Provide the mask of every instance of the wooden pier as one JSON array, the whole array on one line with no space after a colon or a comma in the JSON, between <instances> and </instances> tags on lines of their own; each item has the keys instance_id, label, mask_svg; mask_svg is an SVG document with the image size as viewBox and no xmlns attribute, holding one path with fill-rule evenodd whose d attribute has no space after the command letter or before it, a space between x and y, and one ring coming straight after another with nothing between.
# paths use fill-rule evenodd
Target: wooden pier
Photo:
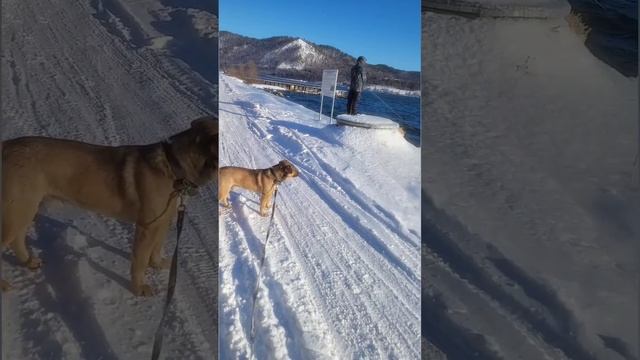
<instances>
[{"instance_id":1,"label":"wooden pier","mask_svg":"<svg viewBox=\"0 0 640 360\"><path fill-rule=\"evenodd\" d=\"M321 91L321 82L316 82L301 80L285 78L269 75L261 75L256 79L252 79L254 82L269 85L280 87L286 89L287 91L319 95ZM338 89L336 91L336 97L346 97L347 94L346 90Z\"/></svg>"}]
</instances>

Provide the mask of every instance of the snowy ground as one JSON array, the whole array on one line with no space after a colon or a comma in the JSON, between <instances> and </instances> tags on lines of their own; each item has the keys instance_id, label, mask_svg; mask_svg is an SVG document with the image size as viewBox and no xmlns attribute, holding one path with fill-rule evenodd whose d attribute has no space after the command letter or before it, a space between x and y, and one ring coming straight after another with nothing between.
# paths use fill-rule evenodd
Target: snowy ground
<instances>
[{"instance_id":1,"label":"snowy ground","mask_svg":"<svg viewBox=\"0 0 640 360\"><path fill-rule=\"evenodd\" d=\"M299 177L280 186L277 208L262 278L255 278L269 219L257 215L258 195L239 190L231 194L232 208L220 210L220 352L223 359L252 358L252 354L262 354L261 358L330 359L368 358L373 359L416 359L420 353L420 216L419 149L408 143L396 130L374 130L328 125L328 119L318 120L318 113L225 76L221 76L220 88L221 166L230 165L252 168L268 168L283 159L289 159L300 171ZM252 293L257 280L260 285L256 314L256 337L253 347L249 340Z\"/></svg>"},{"instance_id":2,"label":"snowy ground","mask_svg":"<svg viewBox=\"0 0 640 360\"><path fill-rule=\"evenodd\" d=\"M217 22L212 14L198 9L173 7L156 1L47 1L2 1L2 140L27 135L44 135L111 145L151 143L188 127L192 119L217 110L217 72L212 76L198 67L206 50L215 61L215 47L192 52L198 59L191 59L180 51L199 42L216 44ZM43 209L28 235L29 242L44 261L43 269L34 273L16 265L10 252L3 254L3 275L18 289L2 295L2 352L5 359L149 359L153 335L160 318L164 295L147 298L135 298L128 289L130 248L132 226L67 206L60 205ZM177 292L163 351L167 358L208 359L217 351L217 206L213 185L202 190L189 204L180 263ZM162 292L166 289L168 273L152 274L152 284ZM171 230L166 251L174 244L175 233Z\"/></svg>"},{"instance_id":3,"label":"snowy ground","mask_svg":"<svg viewBox=\"0 0 640 360\"><path fill-rule=\"evenodd\" d=\"M638 359L638 265L637 240L640 233L640 200L637 178L633 179L634 159L637 153L638 80L625 78L592 56L564 20L522 20L468 19L428 13L423 15L423 92L423 185L422 241L423 245L423 304L422 331L430 359L446 354L451 359L483 358L488 359Z\"/></svg>"}]
</instances>

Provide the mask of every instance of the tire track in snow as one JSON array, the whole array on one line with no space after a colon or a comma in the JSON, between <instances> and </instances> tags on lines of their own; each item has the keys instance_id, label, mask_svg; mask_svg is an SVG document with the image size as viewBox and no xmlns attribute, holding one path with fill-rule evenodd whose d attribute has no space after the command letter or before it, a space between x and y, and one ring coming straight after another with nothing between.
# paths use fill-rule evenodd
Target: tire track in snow
<instances>
[{"instance_id":1,"label":"tire track in snow","mask_svg":"<svg viewBox=\"0 0 640 360\"><path fill-rule=\"evenodd\" d=\"M300 321L295 319L295 314L289 312L285 310L290 307L285 300L281 300L277 298L272 297L271 301L281 308L279 317L280 321L283 321L290 325L289 328L294 330L289 332L289 336L292 338L294 343L293 346L289 346L290 351L298 352L300 351L294 351L298 348L305 349L316 352L318 351L309 348L305 346L297 346L296 343L300 344L302 340L296 340L300 338L296 333L300 331ZM237 221L244 225L240 227L247 229L245 230L252 234L255 239L258 248L253 250L254 256L254 261L257 263L262 254L260 246L261 242L254 233L249 223L245 223L246 220L242 221L238 219ZM273 290L273 287L279 285L278 281L277 281L272 278L266 278L266 274L268 274L269 266L268 260L265 266L265 272L262 277L267 280L261 282L263 284L270 281L271 286L269 289ZM243 152L239 149L237 144L230 144L234 149L233 153ZM243 154L243 156L248 156L247 160L251 163L254 163L255 161L252 155ZM229 150L227 146L223 140L223 148L227 150L226 154L230 154ZM274 231L274 238L269 242L272 246L274 241L278 241L275 237L276 235ZM261 302L256 305L257 307L257 311L259 311L259 307L265 303ZM241 210L244 214L244 211L234 207L234 213ZM301 354L299 354L299 357L306 358ZM261 292L265 290L264 285L261 290ZM262 337L261 335L257 335L256 338ZM246 118L247 122L251 119ZM269 290L269 294L273 293ZM263 299L259 296L259 300ZM287 320L287 317L292 318ZM271 312L273 312L271 308L270 307ZM271 306L271 303L268 304Z\"/></svg>"},{"instance_id":2,"label":"tire track in snow","mask_svg":"<svg viewBox=\"0 0 640 360\"><path fill-rule=\"evenodd\" d=\"M276 125L269 128L272 139L274 134L279 133L285 136L289 136L293 137L303 150L301 152L306 156L310 156L313 160L326 176L326 180L316 176L319 182L323 182L330 187L342 192L343 197L347 197L364 212L367 213L385 226L384 230L388 232L388 236L396 236L405 241L412 252L419 251L420 247L418 237L411 233L407 234L407 229L402 226L396 216L383 208L358 189L356 185L332 166L321 158L313 149L306 145L299 135L292 131L287 131L288 134L283 134L281 127ZM282 153L287 153L294 156L284 147L279 145L277 139L274 145L278 147ZM303 166L310 167L304 161L298 166ZM307 173L313 174L308 168Z\"/></svg>"},{"instance_id":3,"label":"tire track in snow","mask_svg":"<svg viewBox=\"0 0 640 360\"><path fill-rule=\"evenodd\" d=\"M382 242L377 240L379 236L372 230L360 222L360 215L350 215L358 211L347 211L345 205L340 203L323 188L317 184L326 183L331 189L340 191L344 198L350 199L350 205L375 218L385 225L390 225L389 221L380 215L380 211L376 211L379 207L372 207L365 202L372 201L358 191L352 183L341 176L336 176L338 172L325 162L297 136L295 136L296 146L301 149L300 153L305 157L310 157L320 170L314 172L307 163L308 161L301 161L291 160L291 156L301 157L288 151L286 147L280 144L282 140L273 138L273 135L281 132L280 128L265 130L251 120L264 115L258 111L251 116L246 112L246 106L253 109L257 105L244 101L237 101L234 103L244 111L248 128L260 140L268 139L272 140L273 150L283 155L288 154L291 161L302 171L320 181L307 181L310 187L326 202L332 205L333 211L337 213L340 217L349 219L348 223L356 226L361 238L369 242L383 257L387 257L402 271L414 281L418 277ZM409 250L418 251L418 247L415 242L402 234L402 229L395 228L396 232L383 226L378 229L385 232L387 237L399 237L414 246ZM347 184L350 191L341 190ZM325 176L321 178L318 173Z\"/></svg>"},{"instance_id":4,"label":"tire track in snow","mask_svg":"<svg viewBox=\"0 0 640 360\"><path fill-rule=\"evenodd\" d=\"M269 259L267 259L260 281L261 287L256 305L256 316L259 320L262 313L271 324L283 324L289 330L286 334L288 339L282 344L275 344L276 339L282 338L282 333L269 333L269 327L260 329L260 321L256 321L257 335L256 333L257 348L261 339L271 339L271 344L265 345L273 351L279 347L287 347L287 354L297 354L296 358L305 358L299 349L305 348L299 335L300 327L300 322L296 319L295 314L286 309L290 308L280 296L272 296L273 291L279 287L279 282L272 277L268 277L269 273ZM234 211L230 214L233 222L239 224L234 239L240 234L244 234L238 239L244 239L247 250L251 255L247 255L247 261L257 264L262 255L262 242L248 220L245 208L238 204L238 197L234 196L232 202ZM238 144L226 144L223 140L222 147L229 152L229 145L234 149L228 153L238 153L239 149ZM244 292L246 300L249 304L253 290L253 285L249 288L237 291ZM251 319L247 319L248 324L244 326L247 338ZM274 237L270 241L270 245L278 241L274 230ZM248 283L255 284L256 271L252 276L254 280ZM251 163L255 161L251 155L247 160ZM244 214L241 216L234 215L238 213ZM220 161L224 166L224 160ZM256 210L251 208L252 213ZM264 234L266 230L260 232Z\"/></svg>"},{"instance_id":5,"label":"tire track in snow","mask_svg":"<svg viewBox=\"0 0 640 360\"><path fill-rule=\"evenodd\" d=\"M221 338L221 342L230 345L230 350L236 350L236 355L225 355L227 349L223 346L221 356L235 358L241 355L245 359L254 354L252 347L248 340L250 336L251 320L251 303L254 284L258 281L256 277L258 272L257 265L260 251L259 240L255 238L253 231L246 226L235 226L238 222L247 221L240 204L234 206L236 211L241 214L240 216L230 213L230 217L225 220L225 231L232 231L238 240L232 244L228 250L238 259L242 259L246 261L236 261L232 269L228 271L222 270L222 278L231 274L235 275L233 297L229 305L229 298L220 303L227 313L231 311L238 314L232 324L223 324L223 329L233 329L238 325L244 336L242 339L232 339L226 342L227 338ZM288 349L286 345L286 339L283 339L283 331L273 315L273 309L269 301L263 301L264 298L269 296L268 289L262 288L256 303L256 318L268 321L270 326L260 326L260 322L256 321L256 334L257 346L263 350L256 353L276 353L275 358L288 358L288 351L283 353L283 349ZM221 261L221 266L227 265ZM222 280L223 287L226 282ZM253 236L253 241L248 240ZM226 294L227 290L222 290ZM225 308L224 304L228 304Z\"/></svg>"},{"instance_id":6,"label":"tire track in snow","mask_svg":"<svg viewBox=\"0 0 640 360\"><path fill-rule=\"evenodd\" d=\"M192 87L215 94L215 86L196 75L184 64L154 49L140 48L136 50L123 38L116 38L93 17L90 5L84 1L66 2L55 0L42 7L35 2L13 0L2 2L2 69L3 81L13 74L19 77L19 83L2 81L3 105L11 105L9 113L3 113L3 138L27 135L47 135L112 145L155 142L188 126L190 120L218 108L214 101L205 102L188 89ZM57 207L48 215L65 224L53 247L47 247L41 252L51 265L34 274L28 273L12 264L3 268L11 281L25 288L18 290L19 298L11 294L3 306L10 332L17 335L1 344L13 358L67 358L92 357L93 351L112 349L119 359L137 359L147 357L164 299L161 293L149 299L137 299L129 292L130 243L133 236L132 227L68 207ZM187 224L181 258L176 303L172 308L173 321L166 337L163 353L171 358L206 359L216 352L217 289L215 241L205 241L206 237L215 239L216 229L206 226L207 215L216 205L196 197L190 205L190 213L195 219ZM69 321L70 309L58 308L56 296L76 306L87 318L85 323ZM149 279L151 285L160 290L165 289L168 274L153 272ZM71 271L68 283L60 283L67 270ZM131 18L129 25L135 27L137 19ZM38 244L40 235L29 241ZM40 322L34 323L31 317L37 317ZM45 225L39 220L36 227ZM174 243L169 238L167 247ZM122 5L114 0L110 4Z\"/></svg>"},{"instance_id":7,"label":"tire track in snow","mask_svg":"<svg viewBox=\"0 0 640 360\"><path fill-rule=\"evenodd\" d=\"M337 172L309 148L304 143L300 138L296 137L296 146L303 150L297 152L310 157L317 166L321 172L313 171L306 162L291 160L299 169L309 174L324 174L323 180L317 175L311 175L322 181L307 180L307 183L317 194L324 201L329 204L333 211L353 227L356 232L384 257L388 258L395 266L413 281L417 280L418 276L390 249L381 241L377 240L383 238L377 234L375 230L369 228L372 224L362 224L361 217L371 216L385 225L391 225L373 206L365 204L372 199L365 199L363 194L356 190L352 183L341 176L336 176ZM283 155L290 155L300 157L287 151L286 147L281 145L282 139L274 139L273 135L279 133L278 129L265 130L250 120L250 116L245 114L249 128L259 139L269 138L275 151ZM379 231L385 231L385 237L397 237L414 246L409 250L418 253L419 247L415 246L416 242L403 235L402 230L394 227L390 228L384 227L378 227ZM365 213L362 215L351 215L359 212L348 208L344 204L339 202L325 189L319 183L332 184L331 190L339 189L343 198L350 199L349 205ZM247 102L239 102L239 106L248 106ZM351 191L341 190L344 186Z\"/></svg>"},{"instance_id":8,"label":"tire track in snow","mask_svg":"<svg viewBox=\"0 0 640 360\"><path fill-rule=\"evenodd\" d=\"M454 227L461 227L453 219L449 219L428 200L424 201L425 195L423 199L426 211L423 215L423 244L436 256L442 259L450 269L471 286L477 289L490 298L500 307L525 324L527 331L538 335L551 347L561 350L570 359L596 359L576 340L577 329L571 314L548 289L527 276L522 274L515 265L510 263L487 244L488 253L470 255L455 243L461 240L453 237L460 236L474 237ZM513 282L508 288L504 280L497 282L500 274ZM481 263L476 257L484 257L489 262ZM486 266L493 263L494 271ZM523 297L518 295L518 289L521 289ZM476 237L473 242L482 241Z\"/></svg>"},{"instance_id":9,"label":"tire track in snow","mask_svg":"<svg viewBox=\"0 0 640 360\"><path fill-rule=\"evenodd\" d=\"M323 231L322 236L307 229L300 222L293 219L284 219L285 223L290 223L291 232L297 234L298 242L307 244L303 246L295 242L290 247L299 249L301 258L308 264L314 263L315 267L313 272L321 274L338 274L342 276L346 276L344 292L342 299L349 299L353 310L343 310L342 314L358 313L358 308L365 304L370 312L381 318L386 318L386 322L371 318L369 321L362 321L360 326L378 328L378 322L389 324L403 334L417 334L417 329L407 326L400 331L399 324L394 320L400 318L409 318L416 316L407 309L416 309L417 299L411 304L404 300L410 290L406 289L398 290L402 283L398 277L389 275L393 268L386 268L382 275L370 276L380 271L380 267L388 267L380 263L374 251L367 248L362 248L344 236L351 230L343 225L333 225L334 221L327 211L330 207L320 207L316 204L324 203L311 198L297 187L289 189L287 196L296 199L304 198L306 204L314 204L312 208L306 211L321 224L332 224L333 231L329 232ZM389 292L399 299L403 307L397 306L392 309L382 306L370 306L376 302L367 303L360 301L355 302L350 299L359 300L360 294ZM306 249L311 249L321 245L326 254L332 254L331 261L308 261L315 256ZM322 302L335 299L335 293L339 291L334 284L317 299ZM337 246L335 243L328 246L323 242L316 242L312 240L323 239L341 239ZM291 207L288 212L292 214L299 212L291 201L283 201L282 206ZM328 313L331 313L330 309L340 307L340 303L335 303L327 307ZM352 261L357 257L363 261L356 267ZM329 271L325 268L332 265L339 270ZM366 267L366 272L361 271L358 267ZM405 348L411 348L411 344L407 343ZM334 251L336 246L340 248L339 252ZM366 337L357 341L367 341ZM377 278L382 283L375 283ZM351 253L351 255L341 255L344 253ZM338 338L345 335L341 333ZM412 338L408 335L406 339Z\"/></svg>"}]
</instances>

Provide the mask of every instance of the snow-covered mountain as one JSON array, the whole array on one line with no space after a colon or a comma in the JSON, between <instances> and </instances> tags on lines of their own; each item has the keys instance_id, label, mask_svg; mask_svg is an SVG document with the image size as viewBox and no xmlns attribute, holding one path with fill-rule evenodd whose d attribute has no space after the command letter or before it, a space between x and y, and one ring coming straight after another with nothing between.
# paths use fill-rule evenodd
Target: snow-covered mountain
<instances>
[{"instance_id":1,"label":"snow-covered mountain","mask_svg":"<svg viewBox=\"0 0 640 360\"><path fill-rule=\"evenodd\" d=\"M311 44L302 39L298 38L280 47L268 52L262 59L260 63L263 66L274 66L278 69L291 69L302 70L322 64L322 62L325 58L321 52L319 51Z\"/></svg>"},{"instance_id":2,"label":"snow-covered mountain","mask_svg":"<svg viewBox=\"0 0 640 360\"><path fill-rule=\"evenodd\" d=\"M317 44L301 38L282 36L263 39L257 39L223 31L220 35L220 65L222 70L226 70L234 66L251 63L255 63L260 73L290 77L307 80L318 80L321 76L322 70L329 68L339 69L339 81L347 81L347 76L351 67L355 62L355 57L345 53L331 46ZM384 65L370 65L367 68L368 83L373 84L390 86L396 88L408 90L419 90L420 73L413 71L403 71ZM353 54L357 56L367 54Z\"/></svg>"}]
</instances>

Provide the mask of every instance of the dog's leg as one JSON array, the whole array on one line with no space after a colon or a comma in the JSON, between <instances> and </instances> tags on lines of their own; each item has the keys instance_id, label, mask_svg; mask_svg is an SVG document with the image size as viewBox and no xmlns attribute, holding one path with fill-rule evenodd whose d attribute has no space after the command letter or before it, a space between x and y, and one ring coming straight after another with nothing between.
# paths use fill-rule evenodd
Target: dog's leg
<instances>
[{"instance_id":1,"label":"dog's leg","mask_svg":"<svg viewBox=\"0 0 640 360\"><path fill-rule=\"evenodd\" d=\"M157 270L164 269L168 269L171 264L171 259L163 256L163 251L167 233L172 219L168 217L165 222L163 219L164 224L159 225L158 235L153 246L151 255L149 263L149 267Z\"/></svg>"},{"instance_id":2,"label":"dog's leg","mask_svg":"<svg viewBox=\"0 0 640 360\"><path fill-rule=\"evenodd\" d=\"M150 260L149 267L158 270L164 270L169 268L171 264L171 258L165 257L163 255L163 249L164 241L159 242L154 246Z\"/></svg>"},{"instance_id":3,"label":"dog's leg","mask_svg":"<svg viewBox=\"0 0 640 360\"><path fill-rule=\"evenodd\" d=\"M2 214L2 243L0 249L0 255L6 247L12 248L19 262L33 270L38 269L42 263L40 259L30 254L26 244L26 233L38 209L39 200L35 197L31 199L23 199L19 202L15 200L7 198L3 199ZM0 278L0 290L5 291L9 290L12 286L6 281Z\"/></svg>"},{"instance_id":4,"label":"dog's leg","mask_svg":"<svg viewBox=\"0 0 640 360\"><path fill-rule=\"evenodd\" d=\"M11 290L12 288L9 282L5 281L4 279L0 278L0 292L5 292ZM5 247L3 243L0 243L0 256L3 252Z\"/></svg>"},{"instance_id":5,"label":"dog's leg","mask_svg":"<svg viewBox=\"0 0 640 360\"><path fill-rule=\"evenodd\" d=\"M19 204L19 206L3 206L3 217L2 238L3 246L10 247L14 252L19 261L31 270L36 270L41 267L42 261L37 257L31 254L26 243L26 233L34 218L38 209L39 200L35 199L22 199L20 203L15 202L12 204Z\"/></svg>"},{"instance_id":6,"label":"dog's leg","mask_svg":"<svg viewBox=\"0 0 640 360\"><path fill-rule=\"evenodd\" d=\"M218 195L218 199L219 203L228 208L230 207L229 200L229 195L231 188L229 187L224 184L220 184L219 186Z\"/></svg>"},{"instance_id":7,"label":"dog's leg","mask_svg":"<svg viewBox=\"0 0 640 360\"><path fill-rule=\"evenodd\" d=\"M12 286L6 281L2 279L0 279L0 292L4 292L8 291L12 289Z\"/></svg>"},{"instance_id":8,"label":"dog's leg","mask_svg":"<svg viewBox=\"0 0 640 360\"><path fill-rule=\"evenodd\" d=\"M159 230L157 226L152 225L148 227L137 223L136 228L132 254L131 269L132 292L137 296L149 296L153 295L153 290L149 285L145 283L145 271L149 263L154 244Z\"/></svg>"},{"instance_id":9,"label":"dog's leg","mask_svg":"<svg viewBox=\"0 0 640 360\"><path fill-rule=\"evenodd\" d=\"M25 235L16 239L11 245L11 247L15 253L19 261L25 266L31 270L38 270L42 265L42 260L36 256L30 253L27 247L26 242L26 228L24 234Z\"/></svg>"},{"instance_id":10,"label":"dog's leg","mask_svg":"<svg viewBox=\"0 0 640 360\"><path fill-rule=\"evenodd\" d=\"M269 204L271 200L273 192L269 192L263 193L261 197L260 208L260 215L264 217L268 216L268 212L267 209L269 208Z\"/></svg>"},{"instance_id":11,"label":"dog's leg","mask_svg":"<svg viewBox=\"0 0 640 360\"><path fill-rule=\"evenodd\" d=\"M270 209L271 207L271 201L273 193L274 192L271 192L267 195L268 199L266 201L265 207L266 209Z\"/></svg>"}]
</instances>

